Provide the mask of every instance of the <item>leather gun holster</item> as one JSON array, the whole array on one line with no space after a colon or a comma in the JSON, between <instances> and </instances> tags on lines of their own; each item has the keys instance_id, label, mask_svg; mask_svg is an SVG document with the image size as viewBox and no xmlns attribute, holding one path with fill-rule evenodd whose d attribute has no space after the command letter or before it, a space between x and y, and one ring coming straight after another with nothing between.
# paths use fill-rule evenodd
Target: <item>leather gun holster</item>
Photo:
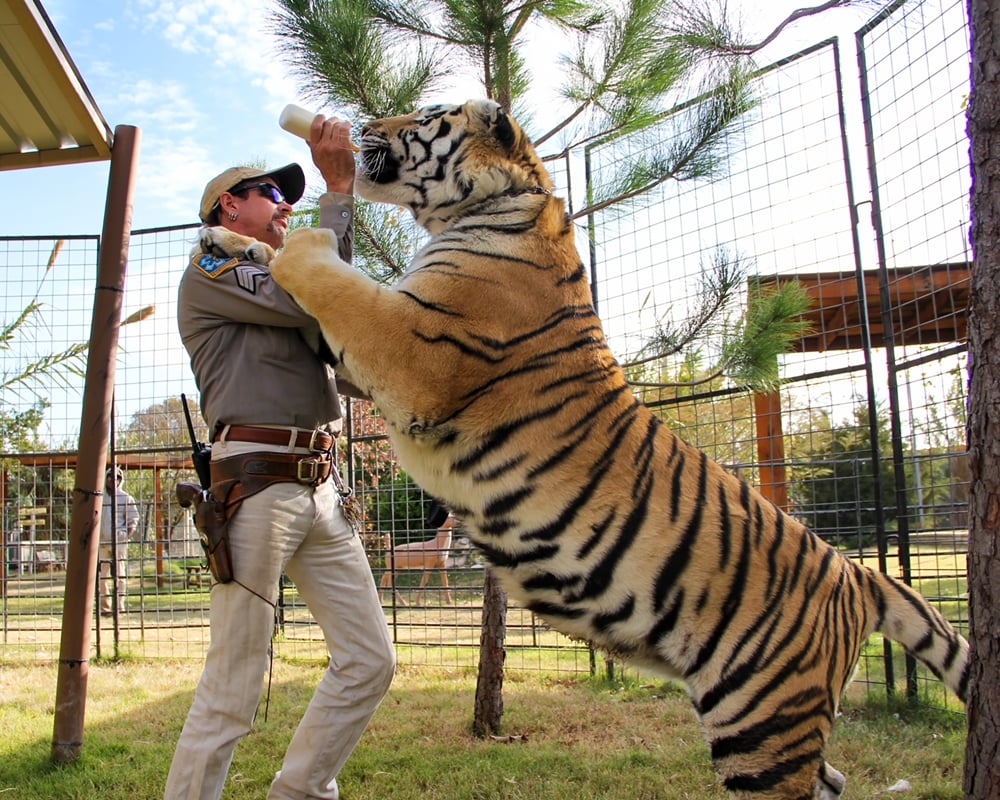
<instances>
[{"instance_id":1,"label":"leather gun holster","mask_svg":"<svg viewBox=\"0 0 1000 800\"><path fill-rule=\"evenodd\" d=\"M228 543L228 525L229 517L226 504L215 497L211 489L206 490L194 483L179 482L176 487L176 494L181 507L194 507L194 520L211 574L216 581L223 583L231 582L234 577Z\"/></svg>"}]
</instances>

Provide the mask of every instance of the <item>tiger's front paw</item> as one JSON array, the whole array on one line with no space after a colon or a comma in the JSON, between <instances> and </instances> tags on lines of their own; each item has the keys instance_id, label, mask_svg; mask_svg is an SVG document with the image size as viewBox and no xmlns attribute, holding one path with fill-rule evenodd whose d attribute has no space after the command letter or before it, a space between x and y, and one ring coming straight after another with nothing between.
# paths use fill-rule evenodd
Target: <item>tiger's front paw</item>
<instances>
[{"instance_id":1,"label":"tiger's front paw","mask_svg":"<svg viewBox=\"0 0 1000 800\"><path fill-rule=\"evenodd\" d=\"M222 258L237 258L243 261L250 261L265 266L269 264L275 256L275 250L265 243L249 237L243 236L221 226L202 228L199 235L198 249L204 253Z\"/></svg>"},{"instance_id":2,"label":"tiger's front paw","mask_svg":"<svg viewBox=\"0 0 1000 800\"><path fill-rule=\"evenodd\" d=\"M338 254L336 234L332 230L321 228L300 228L290 233L280 254L276 256L270 267L270 273L277 283L295 295L309 289L313 273L343 263Z\"/></svg>"}]
</instances>

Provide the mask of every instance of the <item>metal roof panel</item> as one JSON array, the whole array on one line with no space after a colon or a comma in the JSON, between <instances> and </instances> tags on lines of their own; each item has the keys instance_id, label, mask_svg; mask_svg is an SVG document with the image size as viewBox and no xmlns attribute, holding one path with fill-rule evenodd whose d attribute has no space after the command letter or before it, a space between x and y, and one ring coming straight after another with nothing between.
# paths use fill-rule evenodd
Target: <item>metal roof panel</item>
<instances>
[{"instance_id":1,"label":"metal roof panel","mask_svg":"<svg viewBox=\"0 0 1000 800\"><path fill-rule=\"evenodd\" d=\"M0 0L0 170L110 159L113 135L42 6L37 0Z\"/></svg>"}]
</instances>

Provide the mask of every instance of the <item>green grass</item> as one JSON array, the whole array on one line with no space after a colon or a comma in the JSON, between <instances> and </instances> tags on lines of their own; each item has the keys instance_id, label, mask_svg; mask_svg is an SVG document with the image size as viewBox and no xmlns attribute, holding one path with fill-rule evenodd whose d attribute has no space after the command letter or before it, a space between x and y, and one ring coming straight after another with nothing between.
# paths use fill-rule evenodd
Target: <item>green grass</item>
<instances>
[{"instance_id":1,"label":"green grass","mask_svg":"<svg viewBox=\"0 0 1000 800\"><path fill-rule=\"evenodd\" d=\"M480 621L481 574L452 574L453 606L443 604L433 575L425 607L413 606L419 573L400 573L397 583L409 605L386 609L396 635L401 674L341 777L344 800L435 798L439 800L553 800L582 796L620 800L723 800L685 693L674 686L637 678L635 671L615 666L616 683L586 678L588 652L574 648L521 610L510 610L503 740L476 740L470 733ZM7 606L11 628L0 673L0 799L158 798L200 668L200 659L95 663L91 666L83 754L76 765L56 767L50 760L56 668L31 661L56 657L62 576L47 582L12 581ZM903 778L913 785L907 800L960 799L965 720L958 703L935 681L919 682L920 702L953 710L931 710L885 700L881 639L873 636L827 752L830 762L849 776L845 800L876 797ZM285 587L288 624L278 642L271 702L265 722L262 708L255 731L238 747L224 799L262 798L304 707L322 672L323 643L299 606L294 586ZM208 599L207 587L189 588L178 565L157 590L154 574L132 577L120 654L187 656L204 646L205 630L173 627L173 623L203 619ZM915 562L914 581L927 596L964 597L963 560L928 556ZM903 652L896 646L893 660L899 697L903 697ZM937 604L962 619L962 604L950 600ZM102 653L111 652L110 628L104 627ZM607 667L599 655L595 670L605 676ZM44 646L46 632L54 637L50 655ZM145 617L138 614L140 580ZM160 631L158 613L171 624ZM867 698L863 681L873 684Z\"/></svg>"},{"instance_id":2,"label":"green grass","mask_svg":"<svg viewBox=\"0 0 1000 800\"><path fill-rule=\"evenodd\" d=\"M635 679L613 682L582 678L556 680L512 671L505 682L502 737L480 740L470 735L475 683L474 671L422 667L402 669L364 738L340 776L343 800L553 800L581 797L615 800L723 800L726 796L716 783L705 745L684 692L674 685ZM78 762L60 767L50 762L56 668L51 665L0 665L0 796L24 800L142 800L159 797L172 754L201 667L196 660L92 664L89 676L84 745ZM913 785L907 800L959 800L965 723L963 715L874 700L860 701L854 689L827 752L830 761L849 776L846 798L871 798L903 778ZM238 746L224 797L228 800L262 799L302 711L322 673L322 663L277 660L266 721L262 706L255 730Z\"/></svg>"}]
</instances>

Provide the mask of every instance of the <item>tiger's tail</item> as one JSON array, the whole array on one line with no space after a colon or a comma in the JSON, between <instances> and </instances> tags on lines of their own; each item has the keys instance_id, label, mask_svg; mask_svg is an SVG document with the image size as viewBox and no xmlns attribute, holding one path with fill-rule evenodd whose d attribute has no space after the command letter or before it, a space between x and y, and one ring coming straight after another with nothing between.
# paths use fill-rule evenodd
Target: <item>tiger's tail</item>
<instances>
[{"instance_id":1,"label":"tiger's tail","mask_svg":"<svg viewBox=\"0 0 1000 800\"><path fill-rule=\"evenodd\" d=\"M966 701L968 677L968 643L943 616L940 612L915 590L889 576L870 570L868 576L872 590L871 596L876 605L877 623L875 628L891 639L901 644L928 668L965 703Z\"/></svg>"}]
</instances>

